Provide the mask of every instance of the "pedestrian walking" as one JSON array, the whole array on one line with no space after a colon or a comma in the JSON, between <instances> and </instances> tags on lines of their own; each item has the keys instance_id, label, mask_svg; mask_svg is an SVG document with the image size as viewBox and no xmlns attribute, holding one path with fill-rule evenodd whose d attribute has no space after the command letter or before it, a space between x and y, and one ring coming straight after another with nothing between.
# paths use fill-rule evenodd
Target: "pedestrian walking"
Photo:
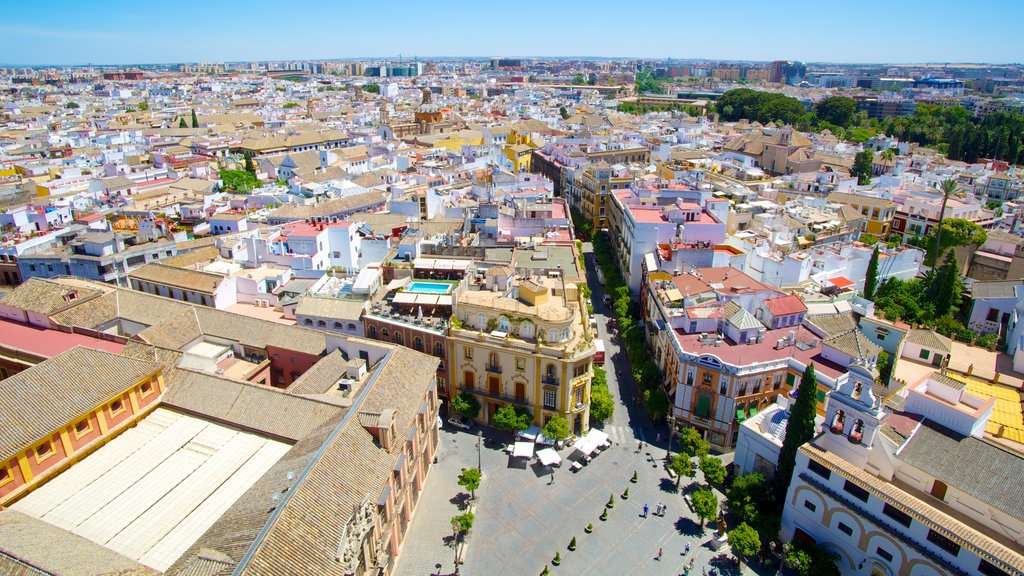
<instances>
[{"instance_id":1,"label":"pedestrian walking","mask_svg":"<svg viewBox=\"0 0 1024 576\"><path fill-rule=\"evenodd\" d=\"M649 509L647 504L645 503L643 507L643 517L646 518L648 517L648 513Z\"/></svg>"},{"instance_id":2,"label":"pedestrian walking","mask_svg":"<svg viewBox=\"0 0 1024 576\"><path fill-rule=\"evenodd\" d=\"M663 508L663 504L659 502L656 509L656 515L661 516L662 516Z\"/></svg>"},{"instance_id":3,"label":"pedestrian walking","mask_svg":"<svg viewBox=\"0 0 1024 576\"><path fill-rule=\"evenodd\" d=\"M660 547L657 554L656 559L656 560L660 561L662 557L663 553L663 548Z\"/></svg>"},{"instance_id":4,"label":"pedestrian walking","mask_svg":"<svg viewBox=\"0 0 1024 576\"><path fill-rule=\"evenodd\" d=\"M642 450L643 445L642 441L640 442L638 442L637 454L638 452L639 454Z\"/></svg>"},{"instance_id":5,"label":"pedestrian walking","mask_svg":"<svg viewBox=\"0 0 1024 576\"><path fill-rule=\"evenodd\" d=\"M553 469L550 475L549 483L547 484L552 485L554 482L554 471Z\"/></svg>"},{"instance_id":6,"label":"pedestrian walking","mask_svg":"<svg viewBox=\"0 0 1024 576\"><path fill-rule=\"evenodd\" d=\"M661 436L660 432L658 432L656 437L656 441L659 442L660 442L661 438Z\"/></svg>"}]
</instances>

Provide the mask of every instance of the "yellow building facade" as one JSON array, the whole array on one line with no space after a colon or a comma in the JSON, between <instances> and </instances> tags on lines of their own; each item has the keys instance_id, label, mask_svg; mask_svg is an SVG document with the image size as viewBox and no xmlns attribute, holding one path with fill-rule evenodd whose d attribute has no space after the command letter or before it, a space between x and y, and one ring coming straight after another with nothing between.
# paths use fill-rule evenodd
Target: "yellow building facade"
<instances>
[{"instance_id":1,"label":"yellow building facade","mask_svg":"<svg viewBox=\"0 0 1024 576\"><path fill-rule=\"evenodd\" d=\"M449 330L449 377L454 393L470 393L482 406L478 421L489 423L499 408L507 404L527 409L533 414L533 424L540 426L555 414L566 419L573 434L584 434L589 428L589 407L594 353L593 334L585 318L586 304L576 285L551 278L518 281L514 289L519 298L506 297L503 291L484 290L463 292L459 295L455 317L457 321Z\"/></svg>"}]
</instances>

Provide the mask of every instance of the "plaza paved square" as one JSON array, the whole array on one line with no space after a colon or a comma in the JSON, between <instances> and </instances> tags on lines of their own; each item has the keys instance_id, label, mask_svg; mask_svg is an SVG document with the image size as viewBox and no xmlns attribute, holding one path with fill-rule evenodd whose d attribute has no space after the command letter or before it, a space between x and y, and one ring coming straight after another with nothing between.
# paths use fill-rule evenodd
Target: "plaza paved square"
<instances>
[{"instance_id":1,"label":"plaza paved square","mask_svg":"<svg viewBox=\"0 0 1024 576\"><path fill-rule=\"evenodd\" d=\"M529 465L514 462L501 450L512 441L512 434L484 427L484 442L478 453L476 432L452 431L446 423L442 431L438 462L432 469L405 540L395 573L399 576L419 576L454 573L454 549L450 547L452 516L460 513L458 495L464 491L456 484L460 470L481 464L483 479L477 494L476 519L468 538L461 574L471 576L519 576L540 574L558 551L562 564L551 568L551 573L621 576L627 574L677 575L694 558L693 574L739 574L728 547L716 552L708 546L714 527L703 530L664 469L667 427L654 428L637 401L633 382L620 382L616 373L629 374L628 360L607 331L607 311L601 303L602 292L596 282L592 282L599 333L607 343L608 386L616 403L615 416L602 427L614 444L577 472L570 471L568 458L573 448L561 449L562 467L555 470L553 483L548 469L540 468L533 459ZM665 516L641 516L644 503L653 511L658 502L668 505ZM616 498L606 522L599 519L611 494ZM566 548L575 535L578 547L574 552ZM686 543L693 543L690 554L682 555ZM589 522L595 527L591 535L583 531ZM630 490L628 500L620 498L626 487ZM629 482L635 470L638 474L637 484ZM745 566L743 574L756 573ZM659 549L664 550L660 560L656 559ZM643 451L636 451L642 440Z\"/></svg>"}]
</instances>

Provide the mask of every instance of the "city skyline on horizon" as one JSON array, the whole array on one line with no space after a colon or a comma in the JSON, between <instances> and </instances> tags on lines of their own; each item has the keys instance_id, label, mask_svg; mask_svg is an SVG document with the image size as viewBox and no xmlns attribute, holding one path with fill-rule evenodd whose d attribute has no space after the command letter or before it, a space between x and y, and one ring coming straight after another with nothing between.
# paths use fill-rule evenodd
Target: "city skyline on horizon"
<instances>
[{"instance_id":1,"label":"city skyline on horizon","mask_svg":"<svg viewBox=\"0 0 1024 576\"><path fill-rule=\"evenodd\" d=\"M641 12L625 10L618 4L602 0L588 3L585 12L570 6L529 1L516 12L493 6L466 6L451 0L441 0L427 7L402 0L388 5L392 13L406 11L431 17L436 27L424 27L422 18L382 18L374 4L308 6L317 18L276 21L272 15L281 6L267 0L254 0L243 13L226 6L184 0L173 24L160 25L168 16L154 6L102 0L87 5L59 0L44 12L27 3L11 7L0 29L10 40L2 66L80 66L157 65L174 63L367 59L382 46L396 56L428 58L486 58L490 57L744 61L797 60L827 64L977 64L1008 65L1024 63L1024 46L1014 41L1013 23L1024 16L1024 4L998 0L984 12L956 13L956 30L949 30L948 16L959 4L951 0L894 4L867 0L857 10L841 12L808 0L792 0L782 7L782 25L758 29L742 23L718 22L714 13L700 14L698 5L654 1ZM841 20L850 40L821 42L815 40L836 38L821 29ZM749 14L764 7L750 0L739 0L732 13Z\"/></svg>"}]
</instances>

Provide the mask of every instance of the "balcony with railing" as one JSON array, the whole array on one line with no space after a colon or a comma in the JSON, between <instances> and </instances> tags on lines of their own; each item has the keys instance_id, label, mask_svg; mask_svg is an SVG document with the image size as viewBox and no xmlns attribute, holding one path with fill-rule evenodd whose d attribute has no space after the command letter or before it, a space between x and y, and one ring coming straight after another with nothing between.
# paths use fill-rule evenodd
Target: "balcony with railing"
<instances>
[{"instance_id":1,"label":"balcony with railing","mask_svg":"<svg viewBox=\"0 0 1024 576\"><path fill-rule=\"evenodd\" d=\"M557 386L559 385L559 380L557 376L552 374L544 374L541 380L544 385Z\"/></svg>"},{"instance_id":2,"label":"balcony with railing","mask_svg":"<svg viewBox=\"0 0 1024 576\"><path fill-rule=\"evenodd\" d=\"M497 364L492 364L488 363L485 368L486 372L497 374L501 374L502 370L501 366Z\"/></svg>"}]
</instances>

